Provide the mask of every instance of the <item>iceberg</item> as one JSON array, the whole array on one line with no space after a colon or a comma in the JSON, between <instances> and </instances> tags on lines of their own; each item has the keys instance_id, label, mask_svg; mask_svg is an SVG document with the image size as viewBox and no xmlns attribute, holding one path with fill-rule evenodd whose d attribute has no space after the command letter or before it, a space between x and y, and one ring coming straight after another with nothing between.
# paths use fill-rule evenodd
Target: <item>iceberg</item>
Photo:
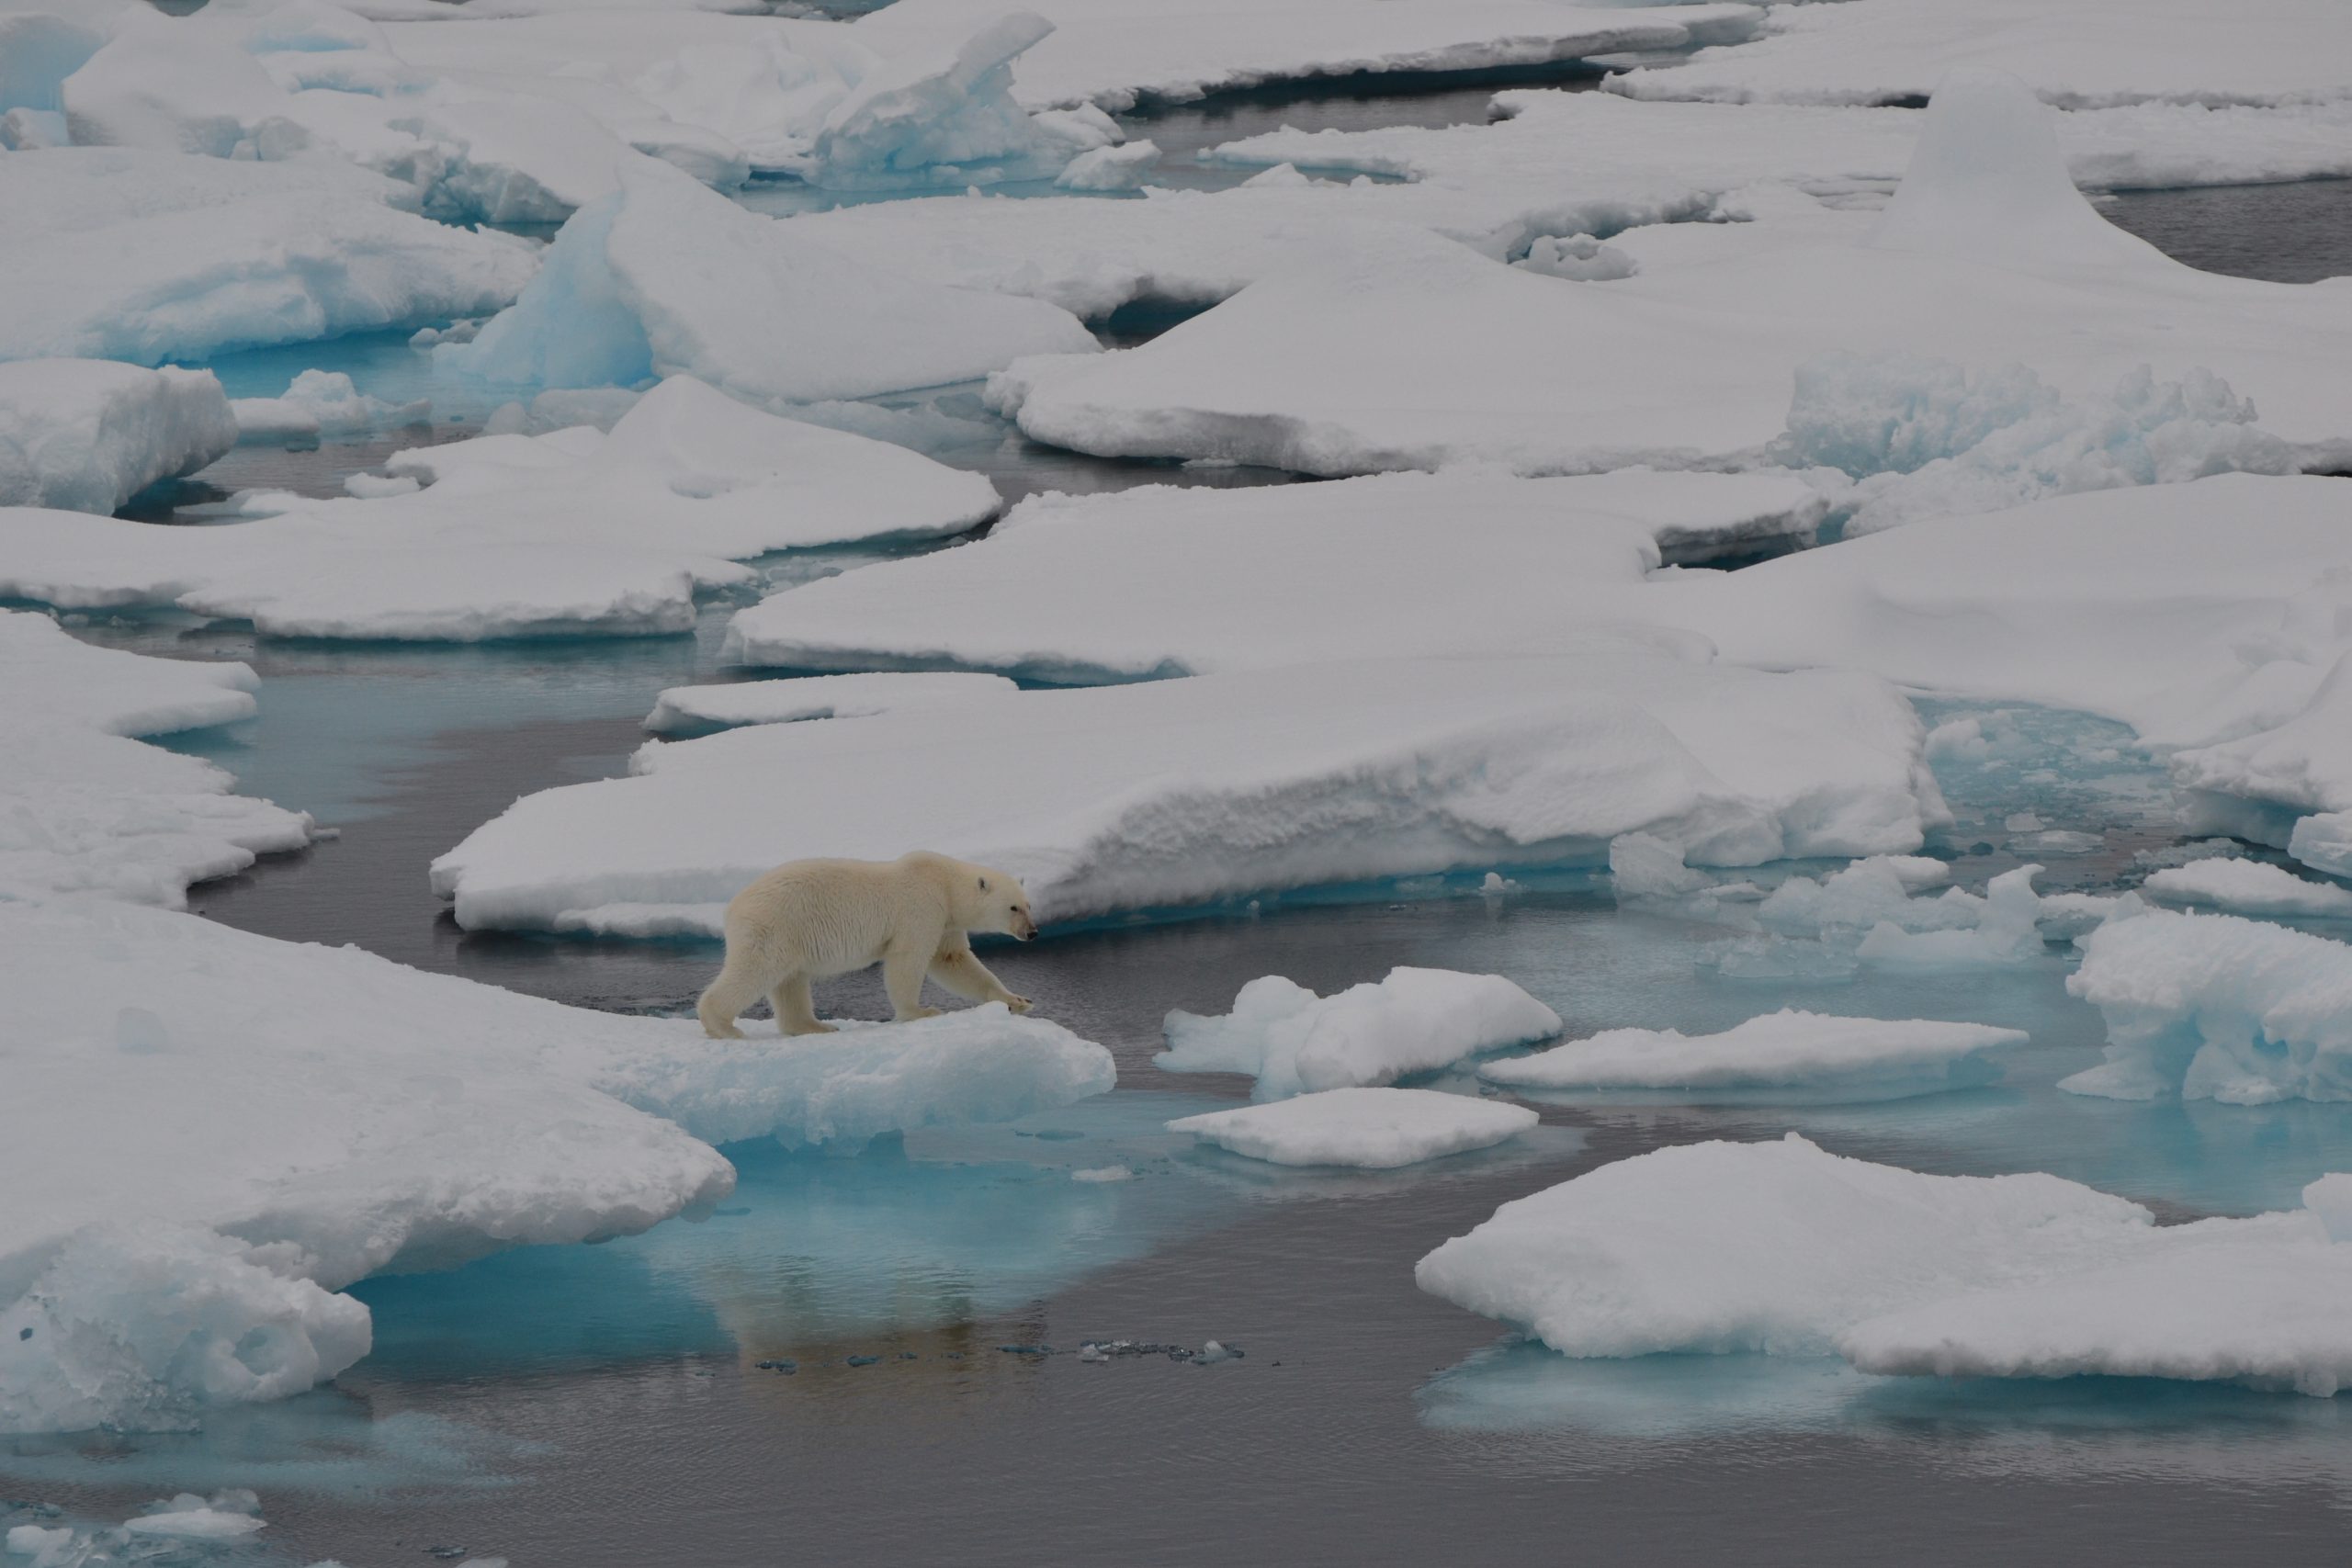
<instances>
[{"instance_id":1,"label":"iceberg","mask_svg":"<svg viewBox=\"0 0 2352 1568\"><path fill-rule=\"evenodd\" d=\"M2140 889L2146 897L2166 904L2202 907L2214 911L2252 916L2352 919L2352 889L2298 876L2278 866L2256 861L2230 858L2205 858L2182 866L2159 869L2146 879Z\"/></svg>"},{"instance_id":2,"label":"iceberg","mask_svg":"<svg viewBox=\"0 0 2352 1568\"><path fill-rule=\"evenodd\" d=\"M688 378L672 378L638 400L607 434L582 425L538 436L491 435L394 454L382 475L355 481L368 499L278 500L284 513L195 529L75 517L53 512L0 509L0 592L63 607L170 604L200 615L250 620L261 635L465 641L519 637L675 634L692 626L696 590L752 581L736 560L783 548L952 536L991 515L1000 504L990 483L890 444L769 415Z\"/></svg>"},{"instance_id":3,"label":"iceberg","mask_svg":"<svg viewBox=\"0 0 2352 1568\"><path fill-rule=\"evenodd\" d=\"M0 364L0 504L110 513L148 485L201 468L226 453L237 440L237 425L218 381L209 372L169 368L155 370L96 360L34 359Z\"/></svg>"},{"instance_id":4,"label":"iceberg","mask_svg":"<svg viewBox=\"0 0 2352 1568\"><path fill-rule=\"evenodd\" d=\"M539 277L470 342L435 350L450 367L492 384L538 388L635 384L658 376L692 375L750 402L777 403L856 398L978 378L1023 355L1091 351L1094 340L1073 316L1040 302L940 287L851 260L793 223L756 216L664 164L649 164L623 171L620 192L579 211L557 235Z\"/></svg>"},{"instance_id":5,"label":"iceberg","mask_svg":"<svg viewBox=\"0 0 2352 1568\"><path fill-rule=\"evenodd\" d=\"M1389 475L1324 484L1227 489L1150 486L1096 495L1045 494L1018 503L985 539L957 550L873 566L788 590L737 614L729 626L727 657L741 664L812 669L944 665L1075 682L1212 672L1303 661L1460 652L1534 651L1577 640L1583 618L1622 615L1668 547L1685 557L1753 549L1809 533L1827 508L1817 491L1792 476L1627 472L1532 481L1495 475Z\"/></svg>"},{"instance_id":6,"label":"iceberg","mask_svg":"<svg viewBox=\"0 0 2352 1568\"><path fill-rule=\"evenodd\" d=\"M1613 1029L1536 1054L1480 1064L1479 1077L1508 1088L1549 1090L1659 1090L1758 1093L1805 1100L1894 1097L1984 1083L1996 1075L1985 1054L2027 1043L2023 1032L1973 1023L1839 1017L1784 1010L1748 1020L1722 1033L1692 1037L1672 1030Z\"/></svg>"},{"instance_id":7,"label":"iceberg","mask_svg":"<svg viewBox=\"0 0 2352 1568\"><path fill-rule=\"evenodd\" d=\"M1019 689L1012 680L986 674L882 672L804 677L674 687L662 690L643 725L648 730L666 735L692 735L746 725L798 722L929 709L957 710L971 703L1013 694Z\"/></svg>"},{"instance_id":8,"label":"iceberg","mask_svg":"<svg viewBox=\"0 0 2352 1568\"><path fill-rule=\"evenodd\" d=\"M1620 1161L1504 1206L1469 1234L1451 1239L1419 1261L1415 1279L1432 1294L1516 1325L1569 1357L1629 1357L1668 1351L1847 1357L1868 1371L2015 1376L2122 1375L2230 1381L2324 1396L2352 1381L2352 1323L2340 1309L2352 1279L2352 1250L2331 1239L2320 1199L2302 1211L2158 1227L2143 1206L2044 1173L1970 1178L1929 1175L1836 1156L1792 1134L1776 1143L1687 1145Z\"/></svg>"},{"instance_id":9,"label":"iceberg","mask_svg":"<svg viewBox=\"0 0 2352 1568\"><path fill-rule=\"evenodd\" d=\"M1515 659L1427 659L1298 666L1093 688L1019 692L956 711L935 710L751 728L639 750L628 777L529 795L435 861L434 883L469 929L635 930L656 909L663 931L717 933L724 902L773 864L818 854L888 859L921 842L1022 875L1041 919L1062 920L1321 883L1374 880L1453 868L1597 862L1618 833L1648 830L1704 863L1758 863L1791 854L1860 854L1913 851L1942 807L1917 754L1921 728L1909 705L1879 682L1838 672L1778 675L1683 660L1646 638L1595 636L1577 654ZM907 767L910 752L956 757L954 770ZM777 779L794 779L796 809L775 810Z\"/></svg>"},{"instance_id":10,"label":"iceberg","mask_svg":"<svg viewBox=\"0 0 2352 1568\"><path fill-rule=\"evenodd\" d=\"M362 331L418 327L496 310L514 301L537 268L537 246L509 237L449 228L393 207L402 186L336 162L243 162L137 148L73 148L10 153L0 159L0 270L12 281L0 308L0 359L87 356L144 365L204 360L232 349L296 343Z\"/></svg>"},{"instance_id":11,"label":"iceberg","mask_svg":"<svg viewBox=\"0 0 2352 1568\"><path fill-rule=\"evenodd\" d=\"M2109 923L2085 939L2083 965L2067 982L2069 992L2098 1006L2108 1028L2107 1063L2066 1078L2058 1086L2072 1092L2122 1100L2183 1099L2256 1106L2287 1100L2352 1100L2352 946L2238 916L2159 912Z\"/></svg>"},{"instance_id":12,"label":"iceberg","mask_svg":"<svg viewBox=\"0 0 2352 1568\"><path fill-rule=\"evenodd\" d=\"M1154 1058L1163 1072L1245 1072L1256 1077L1253 1098L1265 1101L1347 1088L1382 1088L1405 1076L1443 1068L1474 1055L1552 1037L1562 1028L1557 1013L1503 976L1400 966L1383 978L1324 998L1280 976L1265 976L1241 987L1228 1013L1210 1017L1172 1010L1164 1023L1169 1048ZM1306 1134L1311 1113L1256 1124Z\"/></svg>"},{"instance_id":13,"label":"iceberg","mask_svg":"<svg viewBox=\"0 0 2352 1568\"><path fill-rule=\"evenodd\" d=\"M1379 1169L1395 1168L1501 1143L1537 1124L1538 1113L1524 1107L1430 1090L1352 1087L1333 1089L1273 1103L1193 1115L1168 1122L1169 1131L1191 1133L1201 1142L1256 1159L1286 1166L1338 1166Z\"/></svg>"}]
</instances>

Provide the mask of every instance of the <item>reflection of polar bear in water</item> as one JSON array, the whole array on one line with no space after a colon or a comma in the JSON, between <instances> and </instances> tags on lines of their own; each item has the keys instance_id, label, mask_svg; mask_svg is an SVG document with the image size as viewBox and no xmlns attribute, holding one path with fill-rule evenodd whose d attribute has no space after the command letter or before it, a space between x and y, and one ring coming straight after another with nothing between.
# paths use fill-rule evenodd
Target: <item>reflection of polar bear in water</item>
<instances>
[{"instance_id":1,"label":"reflection of polar bear in water","mask_svg":"<svg viewBox=\"0 0 2352 1568\"><path fill-rule=\"evenodd\" d=\"M758 996L769 994L781 1032L794 1035L831 1032L814 1015L810 982L855 971L880 960L896 1021L934 1016L938 1010L922 1006L919 998L925 976L953 994L1027 1012L1030 1001L1009 991L971 953L967 933L978 931L1029 940L1037 933L1022 885L1001 871L920 851L892 863L820 859L789 863L759 877L730 902L725 915L726 958L721 972L699 998L698 1014L709 1036L741 1038L734 1021Z\"/></svg>"}]
</instances>

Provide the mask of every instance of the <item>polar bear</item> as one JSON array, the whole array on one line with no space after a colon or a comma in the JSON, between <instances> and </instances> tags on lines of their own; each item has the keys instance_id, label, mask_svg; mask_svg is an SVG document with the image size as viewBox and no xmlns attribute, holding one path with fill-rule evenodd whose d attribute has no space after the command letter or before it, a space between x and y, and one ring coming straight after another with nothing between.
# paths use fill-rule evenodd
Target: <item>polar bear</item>
<instances>
[{"instance_id":1,"label":"polar bear","mask_svg":"<svg viewBox=\"0 0 2352 1568\"><path fill-rule=\"evenodd\" d=\"M859 970L879 960L897 1022L937 1015L939 1010L920 1005L925 976L954 994L978 1001L1002 1001L1014 1012L1027 1012L1031 1001L1008 990L971 953L967 933L981 931L1031 941L1037 932L1021 882L1001 871L927 852L915 852L891 863L828 859L791 862L759 877L734 898L725 910L725 959L721 971L698 999L698 1016L711 1038L742 1038L735 1021L760 994L769 995L782 1033L795 1035L833 1032L814 1015L810 982Z\"/></svg>"}]
</instances>

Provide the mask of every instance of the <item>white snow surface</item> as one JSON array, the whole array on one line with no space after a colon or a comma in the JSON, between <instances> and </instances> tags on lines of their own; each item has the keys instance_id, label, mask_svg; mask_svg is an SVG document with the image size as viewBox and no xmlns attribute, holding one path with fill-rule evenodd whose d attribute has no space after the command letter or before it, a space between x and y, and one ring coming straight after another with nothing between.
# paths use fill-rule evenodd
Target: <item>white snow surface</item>
<instances>
[{"instance_id":1,"label":"white snow surface","mask_svg":"<svg viewBox=\"0 0 2352 1568\"><path fill-rule=\"evenodd\" d=\"M178 908L190 883L243 871L260 854L295 850L311 841L312 819L256 798L232 794L232 779L212 763L144 744L135 739L233 722L255 713L254 675L245 664L157 659L83 645L41 615L0 611L0 731L12 739L0 763L0 900L38 899L62 893L90 893ZM87 525L95 520L79 513L44 513Z\"/></svg>"},{"instance_id":2,"label":"white snow surface","mask_svg":"<svg viewBox=\"0 0 2352 1568\"><path fill-rule=\"evenodd\" d=\"M1526 1107L1431 1090L1345 1086L1280 1101L1195 1115L1168 1122L1169 1131L1192 1133L1201 1142L1253 1158L1287 1166L1339 1166L1385 1170L1498 1144L1537 1124L1538 1113Z\"/></svg>"},{"instance_id":3,"label":"white snow surface","mask_svg":"<svg viewBox=\"0 0 2352 1568\"><path fill-rule=\"evenodd\" d=\"M816 855L892 858L917 843L1001 866L1023 878L1040 918L1052 920L1292 886L1483 866L1596 860L1616 834L1643 829L1674 841L1696 863L1756 863L1791 854L1861 854L1911 851L1943 807L1918 754L1920 726L1911 707L1877 681L1833 671L1777 676L1684 660L1651 639L1596 636L1583 650L1547 658L1407 660L1303 666L1087 689L1018 692L957 711L933 710L746 728L639 750L632 776L527 795L435 863L434 880L467 927L717 933L724 902L775 863ZM775 808L782 779L792 780L793 810ZM945 757L955 767L910 766L908 759Z\"/></svg>"},{"instance_id":4,"label":"white snow surface","mask_svg":"<svg viewBox=\"0 0 2352 1568\"><path fill-rule=\"evenodd\" d=\"M1114 1074L1108 1054L1056 1025L984 1007L906 1025L855 1027L818 1043L771 1036L713 1043L691 1020L633 1018L571 1008L393 964L356 950L282 943L183 916L79 899L0 906L11 1009L0 1030L13 1091L0 1102L0 1173L16 1200L0 1222L0 1431L180 1424L211 1402L281 1397L332 1374L368 1348L365 1308L325 1292L384 1267L440 1267L504 1245L575 1241L639 1229L732 1187L732 1168L707 1142L763 1137L854 1145L888 1130L1015 1117L1107 1090Z\"/></svg>"},{"instance_id":5,"label":"white snow surface","mask_svg":"<svg viewBox=\"0 0 2352 1568\"><path fill-rule=\"evenodd\" d=\"M1811 531L1826 508L1818 491L1792 476L1626 472L1529 480L1497 474L1386 475L1329 483L1236 489L1150 487L1079 497L1049 493L1019 503L985 539L956 550L869 567L786 591L738 614L729 626L728 657L745 664L822 669L942 664L1077 681L1228 671L1295 662L1443 653L1535 652L1581 637L1587 617L1622 613L1668 544L1686 556L1747 548Z\"/></svg>"},{"instance_id":6,"label":"white snow surface","mask_svg":"<svg viewBox=\"0 0 2352 1568\"><path fill-rule=\"evenodd\" d=\"M2158 870L2143 884L2142 892L2164 903L2205 908L2209 910L2254 916L2352 918L2352 888L2300 877L2278 866L2245 859L2210 858Z\"/></svg>"},{"instance_id":7,"label":"white snow surface","mask_svg":"<svg viewBox=\"0 0 2352 1568\"><path fill-rule=\"evenodd\" d=\"M1870 1371L2025 1376L2109 1374L2232 1381L2324 1396L2352 1382L2352 1318L2343 1313L2352 1257L2314 1209L2159 1227L2143 1206L2048 1174L1941 1177L1834 1156L1793 1134L1776 1143L1684 1145L1619 1161L1500 1208L1490 1219L1424 1257L1415 1274L1423 1290L1522 1328L1571 1357L1619 1357L1667 1352L1845 1355Z\"/></svg>"},{"instance_id":8,"label":"white snow surface","mask_svg":"<svg viewBox=\"0 0 2352 1568\"><path fill-rule=\"evenodd\" d=\"M210 372L169 368L153 370L98 360L36 359L0 363L0 506L31 506L107 513L157 480L194 472L226 453L237 439L237 426L218 381Z\"/></svg>"},{"instance_id":9,"label":"white snow surface","mask_svg":"<svg viewBox=\"0 0 2352 1568\"><path fill-rule=\"evenodd\" d=\"M659 734L686 734L747 725L784 723L936 709L954 709L1017 693L1015 682L1001 676L956 672L876 672L814 676L674 687L662 691L643 727Z\"/></svg>"},{"instance_id":10,"label":"white snow surface","mask_svg":"<svg viewBox=\"0 0 2352 1568\"><path fill-rule=\"evenodd\" d=\"M1164 1072L1245 1072L1255 1077L1254 1099L1272 1101L1326 1090L1385 1087L1404 1076L1447 1067L1471 1055L1552 1037L1562 1026L1555 1011L1504 976L1398 965L1383 981L1366 982L1325 998L1280 976L1265 976L1242 987L1227 1014L1207 1016L1172 1010L1163 1022L1169 1048L1154 1059ZM1261 1124L1306 1136L1321 1122L1311 1113Z\"/></svg>"},{"instance_id":11,"label":"white snow surface","mask_svg":"<svg viewBox=\"0 0 2352 1568\"><path fill-rule=\"evenodd\" d=\"M2107 1063L2063 1080L2060 1087L2076 1093L2127 1100L2183 1099L2256 1106L2287 1100L2352 1100L2352 946L2238 916L2159 912L2109 923L2084 939L2084 964L2068 981L2068 991L2099 1007L2108 1031Z\"/></svg>"},{"instance_id":12,"label":"white snow surface","mask_svg":"<svg viewBox=\"0 0 2352 1568\"><path fill-rule=\"evenodd\" d=\"M772 415L681 377L641 397L607 434L582 425L538 436L492 435L398 452L384 467L402 486L362 482L374 497L315 501L281 497L282 514L198 528L171 527L30 510L0 510L0 592L66 608L170 604L206 615L249 618L262 635L441 640L591 634L673 634L693 625L696 589L751 579L736 560L786 547L952 536L994 513L999 499L988 481L893 445Z\"/></svg>"},{"instance_id":13,"label":"white snow surface","mask_svg":"<svg viewBox=\"0 0 2352 1568\"><path fill-rule=\"evenodd\" d=\"M0 274L11 281L0 307L0 358L91 357L135 362L200 361L224 352L386 328L408 328L496 310L513 301L537 268L537 248L523 240L447 227L390 206L401 188L382 177L329 161L249 163L138 148L72 148L0 156Z\"/></svg>"},{"instance_id":14,"label":"white snow surface","mask_svg":"<svg viewBox=\"0 0 2352 1568\"><path fill-rule=\"evenodd\" d=\"M1478 1068L1481 1077L1510 1087L1551 1089L1792 1090L1800 1093L1918 1092L1984 1080L1984 1053L2026 1043L2023 1032L1973 1023L1842 1017L1786 1010L1750 1019L1721 1033L1693 1037L1673 1030L1614 1029L1529 1055L1487 1062Z\"/></svg>"},{"instance_id":15,"label":"white snow surface","mask_svg":"<svg viewBox=\"0 0 2352 1568\"><path fill-rule=\"evenodd\" d=\"M1073 316L1042 302L938 286L834 252L806 228L753 214L666 165L649 163L624 171L619 192L580 210L558 234L539 275L514 306L490 321L470 343L435 351L449 367L494 384L537 388L635 385L655 376L692 375L751 402L775 403L854 398L979 378L1023 355L1091 352L1095 341Z\"/></svg>"},{"instance_id":16,"label":"white snow surface","mask_svg":"<svg viewBox=\"0 0 2352 1568\"><path fill-rule=\"evenodd\" d=\"M1023 360L991 380L991 398L1034 438L1096 455L1240 460L1328 475L1491 460L1521 473L1576 472L1646 461L1674 468L1748 459L1781 432L1797 369L1833 352L1905 353L1979 367L2022 363L2067 398L2104 393L2143 366L2166 383L2208 369L2257 406L2264 428L2312 466L2352 453L2352 314L2333 285L2283 286L2195 272L2108 226L2068 185L2040 107L2016 84L1973 76L1929 111L1896 200L1875 226L1797 197L1807 211L1740 224L1668 224L1628 250L1638 275L1599 285L1544 276L1401 224L1376 245L1328 235L1214 309L1134 349L1081 357ZM2170 323L2160 343L2143 330L2150 318Z\"/></svg>"}]
</instances>

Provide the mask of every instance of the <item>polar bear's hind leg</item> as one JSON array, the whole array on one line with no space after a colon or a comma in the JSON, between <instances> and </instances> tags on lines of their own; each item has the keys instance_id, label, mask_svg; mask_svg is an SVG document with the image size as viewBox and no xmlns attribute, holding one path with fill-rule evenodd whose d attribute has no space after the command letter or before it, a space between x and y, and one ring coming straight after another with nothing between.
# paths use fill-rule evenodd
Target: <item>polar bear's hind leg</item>
<instances>
[{"instance_id":1,"label":"polar bear's hind leg","mask_svg":"<svg viewBox=\"0 0 2352 1568\"><path fill-rule=\"evenodd\" d=\"M762 978L731 958L698 999L697 1014L707 1034L712 1038L739 1039L743 1037L735 1021L765 987Z\"/></svg>"}]
</instances>

